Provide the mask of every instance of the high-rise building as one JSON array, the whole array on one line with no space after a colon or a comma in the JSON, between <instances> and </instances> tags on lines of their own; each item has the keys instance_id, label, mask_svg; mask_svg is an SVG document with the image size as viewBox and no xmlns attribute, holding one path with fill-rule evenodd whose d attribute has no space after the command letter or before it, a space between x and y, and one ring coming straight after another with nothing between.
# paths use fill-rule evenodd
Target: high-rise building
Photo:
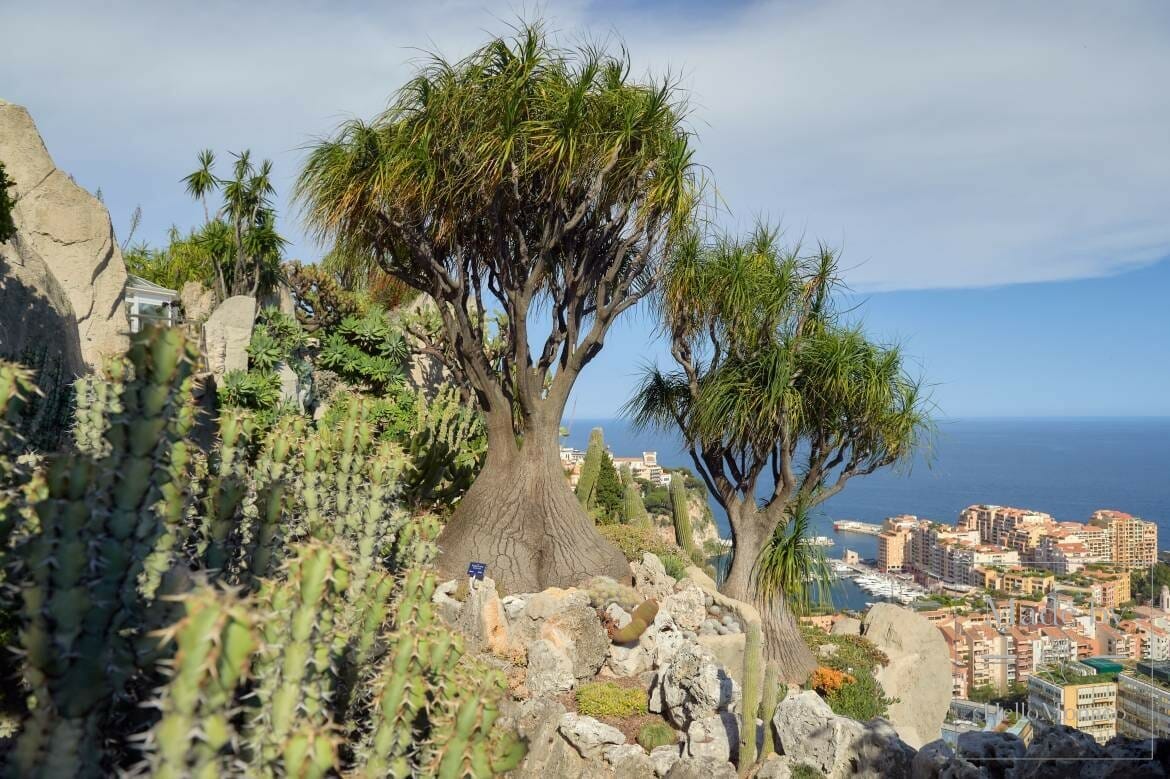
<instances>
[{"instance_id":1,"label":"high-rise building","mask_svg":"<svg viewBox=\"0 0 1170 779\"><path fill-rule=\"evenodd\" d=\"M1113 510L1099 510L1094 512L1088 523L1092 526L1103 528L1109 541L1110 553L1109 562L1126 570L1148 567L1157 562L1157 527L1155 523L1145 521L1126 513Z\"/></svg>"},{"instance_id":2,"label":"high-rise building","mask_svg":"<svg viewBox=\"0 0 1170 779\"><path fill-rule=\"evenodd\" d=\"M1030 675L1028 682L1028 717L1073 727L1088 733L1099 743L1105 743L1117 733L1117 707L1118 685L1113 675L1098 675L1095 669L1082 663L1072 662Z\"/></svg>"},{"instance_id":3,"label":"high-rise building","mask_svg":"<svg viewBox=\"0 0 1170 779\"><path fill-rule=\"evenodd\" d=\"M1135 668L1123 671L1118 675L1117 720L1117 731L1119 735L1135 739L1165 738L1170 737L1170 662L1138 662Z\"/></svg>"}]
</instances>

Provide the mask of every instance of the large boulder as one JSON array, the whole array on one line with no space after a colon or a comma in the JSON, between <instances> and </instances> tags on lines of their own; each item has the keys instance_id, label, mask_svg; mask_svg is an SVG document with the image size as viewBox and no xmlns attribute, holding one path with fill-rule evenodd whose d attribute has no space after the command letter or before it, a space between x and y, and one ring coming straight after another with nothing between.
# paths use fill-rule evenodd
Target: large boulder
<instances>
[{"instance_id":1,"label":"large boulder","mask_svg":"<svg viewBox=\"0 0 1170 779\"><path fill-rule=\"evenodd\" d=\"M706 756L701 757L684 757L677 760L665 774L666 779L737 779L737 774L734 767L730 762L722 761L717 758Z\"/></svg>"},{"instance_id":2,"label":"large boulder","mask_svg":"<svg viewBox=\"0 0 1170 779\"><path fill-rule=\"evenodd\" d=\"M820 771L829 779L843 779L847 777L878 777L909 776L914 750L898 738L897 734L887 722L878 718L865 724L835 715L825 701L812 690L789 695L779 704L771 722L779 752L791 758L794 764L806 764Z\"/></svg>"},{"instance_id":3,"label":"large boulder","mask_svg":"<svg viewBox=\"0 0 1170 779\"><path fill-rule=\"evenodd\" d=\"M725 711L704 718L692 721L686 732L685 751L689 757L714 757L721 761L731 760L738 752L739 734L738 720L734 714Z\"/></svg>"},{"instance_id":4,"label":"large boulder","mask_svg":"<svg viewBox=\"0 0 1170 779\"><path fill-rule=\"evenodd\" d=\"M594 718L573 713L567 713L562 716L558 729L562 736L585 758L591 760L598 760L603 757L607 749L613 746L625 744L626 740L621 731L614 727L600 722Z\"/></svg>"},{"instance_id":5,"label":"large boulder","mask_svg":"<svg viewBox=\"0 0 1170 779\"><path fill-rule=\"evenodd\" d=\"M886 603L879 603L869 609L863 621L863 636L889 657L889 663L878 671L876 677L888 697L897 699L889 708L888 719L905 742L917 748L938 738L950 704L951 658L941 632L923 616L907 609Z\"/></svg>"},{"instance_id":6,"label":"large boulder","mask_svg":"<svg viewBox=\"0 0 1170 779\"><path fill-rule=\"evenodd\" d=\"M44 284L39 289L48 299L66 297L74 319L81 358L92 368L100 367L105 356L122 354L128 345L129 323L125 302L126 268L105 206L54 164L30 115L25 108L0 100L0 158L10 179L16 184L10 192L16 199L13 216L26 259L35 254L59 286ZM10 297L6 288L3 308L10 309L10 300L27 303L25 298ZM39 268L23 278L25 284L45 272ZM15 265L10 255L8 265Z\"/></svg>"},{"instance_id":7,"label":"large boulder","mask_svg":"<svg viewBox=\"0 0 1170 779\"><path fill-rule=\"evenodd\" d=\"M179 295L185 321L190 324L202 324L210 315L214 308L215 295L213 291L204 287L199 281L187 281L179 291Z\"/></svg>"},{"instance_id":8,"label":"large boulder","mask_svg":"<svg viewBox=\"0 0 1170 779\"><path fill-rule=\"evenodd\" d=\"M43 260L18 233L9 241L0 245L0 340L0 357L21 360L40 360L47 366L60 366L61 381L69 381L85 371L86 365L82 355L76 320L69 297Z\"/></svg>"},{"instance_id":9,"label":"large boulder","mask_svg":"<svg viewBox=\"0 0 1170 779\"><path fill-rule=\"evenodd\" d=\"M257 310L256 300L252 297L240 295L227 298L213 311L203 326L203 345L208 367L212 374L218 378L233 370L248 370L248 355L247 351L255 321Z\"/></svg>"},{"instance_id":10,"label":"large boulder","mask_svg":"<svg viewBox=\"0 0 1170 779\"><path fill-rule=\"evenodd\" d=\"M516 719L516 728L520 736L526 740L528 747L525 757L519 766L509 774L514 777L554 777L558 779L583 779L594 776L593 767L560 733L559 728L565 712L564 706L550 699L537 697L520 702Z\"/></svg>"},{"instance_id":11,"label":"large boulder","mask_svg":"<svg viewBox=\"0 0 1170 779\"><path fill-rule=\"evenodd\" d=\"M731 709L738 698L739 690L724 668L704 649L693 642L688 641L681 644L667 664L660 669L652 686L649 707L652 712L661 713L677 727L686 730L693 721L704 719Z\"/></svg>"},{"instance_id":12,"label":"large boulder","mask_svg":"<svg viewBox=\"0 0 1170 779\"><path fill-rule=\"evenodd\" d=\"M574 675L572 662L562 648L545 639L539 639L530 643L527 654L527 665L525 685L530 695L538 696L553 695L570 690L575 686L576 679Z\"/></svg>"},{"instance_id":13,"label":"large boulder","mask_svg":"<svg viewBox=\"0 0 1170 779\"><path fill-rule=\"evenodd\" d=\"M643 598L656 600L660 603L673 593L676 581L667 574L661 560L655 555L649 552L644 552L641 562L634 562L629 565L633 576L635 589Z\"/></svg>"},{"instance_id":14,"label":"large boulder","mask_svg":"<svg viewBox=\"0 0 1170 779\"><path fill-rule=\"evenodd\" d=\"M610 647L609 638L589 600L588 594L582 590L550 588L528 597L522 612L511 623L514 640L526 644L541 638L548 641L565 654L571 661L574 675L578 680L594 676L605 661Z\"/></svg>"},{"instance_id":15,"label":"large boulder","mask_svg":"<svg viewBox=\"0 0 1170 779\"><path fill-rule=\"evenodd\" d=\"M494 581L490 577L478 582L469 590L465 601L454 623L454 629L464 635L466 652L476 654L485 651L504 657L511 656L515 651L511 640L509 626L502 603L498 595Z\"/></svg>"}]
</instances>

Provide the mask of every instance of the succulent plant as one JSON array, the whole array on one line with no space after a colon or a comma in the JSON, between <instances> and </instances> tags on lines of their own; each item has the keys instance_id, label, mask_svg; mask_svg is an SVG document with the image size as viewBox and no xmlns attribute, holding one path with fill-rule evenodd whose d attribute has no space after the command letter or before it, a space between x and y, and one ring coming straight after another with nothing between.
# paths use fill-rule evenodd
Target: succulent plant
<instances>
[{"instance_id":1,"label":"succulent plant","mask_svg":"<svg viewBox=\"0 0 1170 779\"><path fill-rule=\"evenodd\" d=\"M646 600L637 606L633 611L631 621L621 628L612 632L610 636L613 643L629 643L637 640L654 621L658 611L658 603L653 600Z\"/></svg>"}]
</instances>

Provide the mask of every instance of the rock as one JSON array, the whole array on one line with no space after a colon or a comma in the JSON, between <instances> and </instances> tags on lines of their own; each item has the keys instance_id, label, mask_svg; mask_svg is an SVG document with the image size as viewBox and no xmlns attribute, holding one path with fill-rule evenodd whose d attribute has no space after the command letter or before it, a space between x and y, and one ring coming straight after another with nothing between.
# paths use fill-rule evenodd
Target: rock
<instances>
[{"instance_id":1,"label":"rock","mask_svg":"<svg viewBox=\"0 0 1170 779\"><path fill-rule=\"evenodd\" d=\"M509 626L502 603L497 593L495 582L489 578L485 578L468 591L467 597L458 618L453 625L454 629L465 637L465 648L468 653L477 654L486 651L505 657L515 654L518 650L514 648L510 635Z\"/></svg>"},{"instance_id":2,"label":"rock","mask_svg":"<svg viewBox=\"0 0 1170 779\"><path fill-rule=\"evenodd\" d=\"M215 296L213 291L206 288L197 281L187 281L179 291L180 299L185 321L190 324L201 324L209 317L214 307Z\"/></svg>"},{"instance_id":3,"label":"rock","mask_svg":"<svg viewBox=\"0 0 1170 779\"><path fill-rule=\"evenodd\" d=\"M296 408L300 411L304 410L306 395L301 389L300 380L296 372L286 363L281 362L278 366L276 372L280 381L282 401L287 404Z\"/></svg>"},{"instance_id":4,"label":"rock","mask_svg":"<svg viewBox=\"0 0 1170 779\"><path fill-rule=\"evenodd\" d=\"M533 698L519 703L516 724L518 734L528 742L528 750L524 759L511 775L515 777L554 777L558 779L582 779L593 776L590 765L559 732L559 726L566 709L558 702L545 698Z\"/></svg>"},{"instance_id":5,"label":"rock","mask_svg":"<svg viewBox=\"0 0 1170 779\"><path fill-rule=\"evenodd\" d=\"M573 673L572 662L563 650L551 642L543 639L539 639L528 645L528 664L525 681L525 685L530 695L539 696L555 694L567 691L574 687L576 679Z\"/></svg>"},{"instance_id":6,"label":"rock","mask_svg":"<svg viewBox=\"0 0 1170 779\"><path fill-rule=\"evenodd\" d=\"M998 772L1011 768L1017 758L1025 754L1025 745L1021 739L1011 734L988 731L970 731L959 734L957 742L957 754L982 768Z\"/></svg>"},{"instance_id":7,"label":"rock","mask_svg":"<svg viewBox=\"0 0 1170 779\"><path fill-rule=\"evenodd\" d=\"M254 298L240 295L228 298L214 310L203 326L203 344L209 370L218 378L233 370L248 370L248 348L256 314L256 302Z\"/></svg>"},{"instance_id":8,"label":"rock","mask_svg":"<svg viewBox=\"0 0 1170 779\"><path fill-rule=\"evenodd\" d=\"M605 761L612 766L615 779L643 779L655 774L655 764L642 748L636 745L628 744L606 747L603 751Z\"/></svg>"},{"instance_id":9,"label":"rock","mask_svg":"<svg viewBox=\"0 0 1170 779\"><path fill-rule=\"evenodd\" d=\"M862 622L856 618L848 617L843 617L834 622L830 630L830 635L861 635Z\"/></svg>"},{"instance_id":10,"label":"rock","mask_svg":"<svg viewBox=\"0 0 1170 779\"><path fill-rule=\"evenodd\" d=\"M686 731L685 753L692 757L704 756L718 758L721 762L733 759L733 753L738 753L739 733L738 721L734 715L728 712L721 713L692 722Z\"/></svg>"},{"instance_id":11,"label":"rock","mask_svg":"<svg viewBox=\"0 0 1170 779\"><path fill-rule=\"evenodd\" d=\"M673 616L668 610L660 609L652 623L640 639L639 644L645 647L650 656L654 667L660 667L667 663L674 656L678 649L686 640L684 633L675 622Z\"/></svg>"},{"instance_id":12,"label":"rock","mask_svg":"<svg viewBox=\"0 0 1170 779\"><path fill-rule=\"evenodd\" d=\"M670 660L660 671L656 681L660 691L658 700L661 710L676 727L686 730L692 721L703 719L730 708L736 697L737 688L724 668L718 664L708 651L693 643L688 642L681 644ZM656 700L652 690L651 701Z\"/></svg>"},{"instance_id":13,"label":"rock","mask_svg":"<svg viewBox=\"0 0 1170 779\"><path fill-rule=\"evenodd\" d=\"M604 612L616 625L619 629L625 627L632 619L631 615L625 611L622 607L615 603L611 603L605 608Z\"/></svg>"},{"instance_id":14,"label":"rock","mask_svg":"<svg viewBox=\"0 0 1170 779\"><path fill-rule=\"evenodd\" d=\"M652 664L652 657L644 645L638 644L631 647L617 644L612 644L609 649L606 665L613 674L619 677L633 677L649 669Z\"/></svg>"},{"instance_id":15,"label":"rock","mask_svg":"<svg viewBox=\"0 0 1170 779\"><path fill-rule=\"evenodd\" d=\"M789 756L773 754L767 757L760 766L755 775L755 779L792 779L793 773L793 762Z\"/></svg>"},{"instance_id":16,"label":"rock","mask_svg":"<svg viewBox=\"0 0 1170 779\"><path fill-rule=\"evenodd\" d=\"M683 757L674 763L664 776L668 779L737 779L737 774L733 765L729 762L710 757Z\"/></svg>"},{"instance_id":17,"label":"rock","mask_svg":"<svg viewBox=\"0 0 1170 779\"><path fill-rule=\"evenodd\" d=\"M746 638L742 632L737 634L700 636L696 639L698 644L707 650L726 671L731 678L738 683L742 683L742 679Z\"/></svg>"},{"instance_id":18,"label":"rock","mask_svg":"<svg viewBox=\"0 0 1170 779\"><path fill-rule=\"evenodd\" d=\"M649 757L653 765L654 774L659 777L663 777L681 756L681 744L665 745L656 747L650 752Z\"/></svg>"},{"instance_id":19,"label":"rock","mask_svg":"<svg viewBox=\"0 0 1170 779\"><path fill-rule=\"evenodd\" d=\"M600 722L594 718L573 713L566 713L562 716L558 729L561 734L578 752L583 757L589 760L600 759L607 746L624 744L626 740L621 731L614 727Z\"/></svg>"},{"instance_id":20,"label":"rock","mask_svg":"<svg viewBox=\"0 0 1170 779\"><path fill-rule=\"evenodd\" d=\"M669 612L673 617L677 625L684 630L696 630L704 623L706 611L704 601L704 594L694 583L688 583L678 591L669 595L660 602L660 608Z\"/></svg>"},{"instance_id":21,"label":"rock","mask_svg":"<svg viewBox=\"0 0 1170 779\"><path fill-rule=\"evenodd\" d=\"M940 631L924 617L908 609L885 603L877 603L865 614L863 635L889 657L889 663L877 671L876 678L888 697L898 700L889 706L888 719L904 741L916 748L939 737L942 725L950 705L950 687L938 681L951 678L951 659L947 645Z\"/></svg>"},{"instance_id":22,"label":"rock","mask_svg":"<svg viewBox=\"0 0 1170 779\"><path fill-rule=\"evenodd\" d=\"M8 176L15 184L10 193L17 200L12 213L24 255L38 257L57 284L44 286L42 296L52 299L63 293L72 312L81 359L91 368L98 369L106 356L123 354L128 345L129 321L125 303L126 268L105 206L54 164L27 109L0 100L0 156ZM11 306L9 292L5 288L4 308ZM41 273L40 268L25 278L25 283Z\"/></svg>"},{"instance_id":23,"label":"rock","mask_svg":"<svg viewBox=\"0 0 1170 779\"><path fill-rule=\"evenodd\" d=\"M645 552L640 563L636 562L630 564L637 592L644 598L653 599L661 603L674 591L675 580L667 574L659 558L651 553Z\"/></svg>"},{"instance_id":24,"label":"rock","mask_svg":"<svg viewBox=\"0 0 1170 779\"><path fill-rule=\"evenodd\" d=\"M439 616L445 623L453 626L458 620L463 608L463 603L456 600L452 597L458 588L459 582L451 579L436 586L431 602L437 607Z\"/></svg>"},{"instance_id":25,"label":"rock","mask_svg":"<svg viewBox=\"0 0 1170 779\"><path fill-rule=\"evenodd\" d=\"M909 776L914 750L901 740L887 721L876 719L864 724L851 719L835 715L826 703L812 690L790 695L778 705L772 724L779 751L791 758L794 764L807 764L823 773L830 779L861 776L870 777Z\"/></svg>"},{"instance_id":26,"label":"rock","mask_svg":"<svg viewBox=\"0 0 1170 779\"><path fill-rule=\"evenodd\" d=\"M911 768L911 779L939 779L941 773L946 766L956 761L953 749L942 739L927 743L917 752L912 761Z\"/></svg>"},{"instance_id":27,"label":"rock","mask_svg":"<svg viewBox=\"0 0 1170 779\"><path fill-rule=\"evenodd\" d=\"M86 371L76 320L69 297L41 257L27 243L19 232L9 241L0 245L0 340L0 357L26 361L31 354L41 361L47 371L61 370L60 382L66 384ZM47 394L51 387L41 387ZM59 391L68 392L63 385Z\"/></svg>"},{"instance_id":28,"label":"rock","mask_svg":"<svg viewBox=\"0 0 1170 779\"><path fill-rule=\"evenodd\" d=\"M513 639L520 644L529 644L537 639L544 639L559 647L572 662L574 675L579 679L592 677L606 661L610 646L609 638L589 600L588 594L582 590L572 589L550 588L541 592L529 595L520 615L510 621Z\"/></svg>"},{"instance_id":29,"label":"rock","mask_svg":"<svg viewBox=\"0 0 1170 779\"><path fill-rule=\"evenodd\" d=\"M502 600L502 604L504 608L506 618L511 622L517 620L521 615L525 609L528 601L528 596L524 595L507 595Z\"/></svg>"}]
</instances>

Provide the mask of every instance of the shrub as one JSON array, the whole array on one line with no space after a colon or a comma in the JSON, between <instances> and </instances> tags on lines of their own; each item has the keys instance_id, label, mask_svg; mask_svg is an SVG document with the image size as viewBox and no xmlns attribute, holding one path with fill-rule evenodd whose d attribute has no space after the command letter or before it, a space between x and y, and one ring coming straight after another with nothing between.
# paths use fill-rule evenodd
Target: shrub
<instances>
[{"instance_id":1,"label":"shrub","mask_svg":"<svg viewBox=\"0 0 1170 779\"><path fill-rule=\"evenodd\" d=\"M824 779L825 775L818 769L807 764L802 763L793 767L791 775L792 779Z\"/></svg>"},{"instance_id":2,"label":"shrub","mask_svg":"<svg viewBox=\"0 0 1170 779\"><path fill-rule=\"evenodd\" d=\"M853 635L831 635L812 624L801 624L801 630L806 643L817 657L821 667L814 672L807 686L821 694L835 713L862 721L885 715L895 699L885 697L884 692L874 675L875 669L890 662L888 657L864 637ZM835 648L829 651L822 651L821 647L826 645Z\"/></svg>"},{"instance_id":3,"label":"shrub","mask_svg":"<svg viewBox=\"0 0 1170 779\"><path fill-rule=\"evenodd\" d=\"M841 671L823 666L820 666L814 670L809 682L810 686L822 696L826 696L835 692L848 683L855 681L853 677Z\"/></svg>"},{"instance_id":4,"label":"shrub","mask_svg":"<svg viewBox=\"0 0 1170 779\"><path fill-rule=\"evenodd\" d=\"M639 731L636 737L636 742L648 752L659 746L669 746L677 743L677 733L663 721L645 724Z\"/></svg>"},{"instance_id":5,"label":"shrub","mask_svg":"<svg viewBox=\"0 0 1170 779\"><path fill-rule=\"evenodd\" d=\"M667 553L659 556L661 561L667 574L676 580L682 578L685 574L686 569L691 563L679 555L671 553Z\"/></svg>"},{"instance_id":6,"label":"shrub","mask_svg":"<svg viewBox=\"0 0 1170 779\"><path fill-rule=\"evenodd\" d=\"M640 561L645 552L649 552L661 558L666 555L682 556L681 550L676 546L662 539L653 527L643 527L620 524L598 526L599 533L619 547L629 561Z\"/></svg>"},{"instance_id":7,"label":"shrub","mask_svg":"<svg viewBox=\"0 0 1170 779\"><path fill-rule=\"evenodd\" d=\"M346 380L375 394L381 394L402 378L409 351L401 332L385 311L375 308L360 316L348 316L325 338L318 360L320 366L336 372Z\"/></svg>"},{"instance_id":8,"label":"shrub","mask_svg":"<svg viewBox=\"0 0 1170 779\"><path fill-rule=\"evenodd\" d=\"M647 692L639 687L624 687L610 681L585 683L578 687L575 694L577 709L580 714L597 718L603 717L624 718L647 713Z\"/></svg>"}]
</instances>

